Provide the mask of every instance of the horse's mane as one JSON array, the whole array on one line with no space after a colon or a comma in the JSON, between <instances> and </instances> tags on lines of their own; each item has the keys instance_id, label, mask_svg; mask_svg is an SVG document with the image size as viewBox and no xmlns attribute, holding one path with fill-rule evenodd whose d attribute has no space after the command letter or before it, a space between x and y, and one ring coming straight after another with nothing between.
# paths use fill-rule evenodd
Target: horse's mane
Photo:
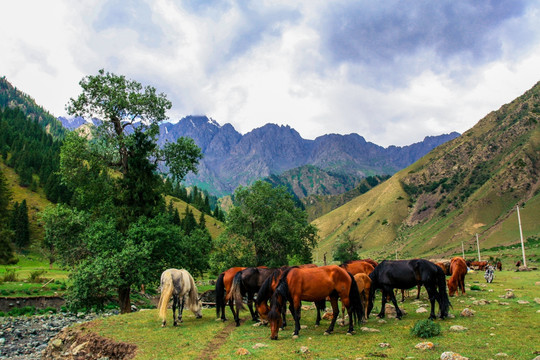
<instances>
[{"instance_id":1,"label":"horse's mane","mask_svg":"<svg viewBox=\"0 0 540 360\"><path fill-rule=\"evenodd\" d=\"M198 307L199 302L198 295L198 291L193 278L190 273L184 270L183 271L183 279L189 283L190 289L188 294L187 303L187 304L191 311L195 312L199 310ZM189 285L185 283L184 286L185 286Z\"/></svg>"},{"instance_id":2,"label":"horse's mane","mask_svg":"<svg viewBox=\"0 0 540 360\"><path fill-rule=\"evenodd\" d=\"M271 297L272 293L271 284L276 280L282 275L283 270L284 269L280 268L278 269L274 269L271 276L267 277L267 278L262 284L257 294L256 303L257 306Z\"/></svg>"},{"instance_id":3,"label":"horse's mane","mask_svg":"<svg viewBox=\"0 0 540 360\"><path fill-rule=\"evenodd\" d=\"M288 273L293 269L297 269L299 267L297 266L286 268L281 275L281 277L276 289L271 298L270 305L270 311L268 314L268 320L270 321L279 320L281 314L277 311L280 311L281 304L278 303L278 296L280 296L282 303L287 300L290 300L290 295L288 286L287 277Z\"/></svg>"}]
</instances>

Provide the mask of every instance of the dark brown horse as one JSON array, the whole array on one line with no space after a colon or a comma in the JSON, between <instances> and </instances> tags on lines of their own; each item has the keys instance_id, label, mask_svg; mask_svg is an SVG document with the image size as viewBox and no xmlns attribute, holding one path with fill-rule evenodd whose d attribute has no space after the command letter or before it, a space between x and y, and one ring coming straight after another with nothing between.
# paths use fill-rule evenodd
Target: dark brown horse
<instances>
[{"instance_id":1,"label":"dark brown horse","mask_svg":"<svg viewBox=\"0 0 540 360\"><path fill-rule=\"evenodd\" d=\"M226 301L234 301L236 304L236 312L234 315L236 326L240 325L239 313L242 308L243 310L243 297L247 295L247 303L253 321L259 321L257 311L253 309L253 302L254 296L259 290L267 278L271 277L275 273L282 272L278 269L249 267L236 273L234 277L231 289L226 297Z\"/></svg>"},{"instance_id":2,"label":"dark brown horse","mask_svg":"<svg viewBox=\"0 0 540 360\"><path fill-rule=\"evenodd\" d=\"M276 289L283 273L291 267L287 266L284 266L280 268L264 281L257 294L256 303L256 308L258 313L262 319L267 320L267 316L270 309L268 303ZM321 312L325 310L326 304L326 300L315 302L317 310L317 316L315 324L316 326L320 326ZM286 302L284 302L282 312L282 328L286 327ZM298 265L297 268L316 268L317 266L313 264Z\"/></svg>"},{"instance_id":3,"label":"dark brown horse","mask_svg":"<svg viewBox=\"0 0 540 360\"><path fill-rule=\"evenodd\" d=\"M226 298L230 291L234 277L238 272L246 268L244 267L233 267L221 273L218 277L215 290L216 292L216 315L219 319L221 312L221 320L226 322L225 310L226 302ZM232 300L229 300L229 305L234 317L236 316Z\"/></svg>"},{"instance_id":4,"label":"dark brown horse","mask_svg":"<svg viewBox=\"0 0 540 360\"><path fill-rule=\"evenodd\" d=\"M329 297L333 311L333 317L330 326L326 331L327 335L333 331L339 312L338 302L340 298L347 309L350 319L348 333L352 334L354 330L353 325L355 319L361 319L363 311L357 285L352 276L343 269L335 265L330 265L316 268L301 268L293 267L284 272L272 297L268 318L271 329L271 339L277 339L282 320L281 314L284 302L288 300L291 304L290 308L295 322L294 339L298 336L300 328L301 308L301 301L320 301Z\"/></svg>"},{"instance_id":5,"label":"dark brown horse","mask_svg":"<svg viewBox=\"0 0 540 360\"><path fill-rule=\"evenodd\" d=\"M451 261L450 266L451 276L449 280L447 281L448 285L448 291L450 296L452 296L458 292L458 290L461 290L461 294L465 296L465 277L467 273L467 265L464 259L460 257L454 257Z\"/></svg>"}]
</instances>

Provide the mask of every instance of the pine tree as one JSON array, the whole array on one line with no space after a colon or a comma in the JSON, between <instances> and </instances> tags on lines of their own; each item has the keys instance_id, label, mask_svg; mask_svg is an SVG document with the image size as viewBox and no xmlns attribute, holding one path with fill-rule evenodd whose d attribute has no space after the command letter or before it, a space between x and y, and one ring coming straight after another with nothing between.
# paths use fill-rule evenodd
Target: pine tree
<instances>
[{"instance_id":1,"label":"pine tree","mask_svg":"<svg viewBox=\"0 0 540 360\"><path fill-rule=\"evenodd\" d=\"M192 211L191 210L187 204L186 207L185 216L182 222L182 227L185 233L185 234L189 236L193 230L197 228L197 226L198 226Z\"/></svg>"},{"instance_id":2,"label":"pine tree","mask_svg":"<svg viewBox=\"0 0 540 360\"><path fill-rule=\"evenodd\" d=\"M7 207L11 199L11 193L7 185L7 181L2 171L0 171L0 264L13 264L19 262L15 255L14 247L12 243L13 233L8 227L9 211Z\"/></svg>"},{"instance_id":3,"label":"pine tree","mask_svg":"<svg viewBox=\"0 0 540 360\"><path fill-rule=\"evenodd\" d=\"M199 219L199 226L201 229L205 229L206 227L205 213L201 211L201 213Z\"/></svg>"}]
</instances>

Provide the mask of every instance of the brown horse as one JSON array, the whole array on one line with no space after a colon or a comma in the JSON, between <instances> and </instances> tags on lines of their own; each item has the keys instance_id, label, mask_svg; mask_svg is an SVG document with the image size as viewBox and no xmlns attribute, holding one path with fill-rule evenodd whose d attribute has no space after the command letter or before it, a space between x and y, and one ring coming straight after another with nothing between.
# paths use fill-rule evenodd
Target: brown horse
<instances>
[{"instance_id":1,"label":"brown horse","mask_svg":"<svg viewBox=\"0 0 540 360\"><path fill-rule=\"evenodd\" d=\"M450 278L447 283L448 283L448 287L449 295L452 296L458 293L458 289L461 290L462 295L465 295L465 278L467 271L467 267L466 263L464 259L460 257L455 257L451 260L450 269L452 274Z\"/></svg>"},{"instance_id":2,"label":"brown horse","mask_svg":"<svg viewBox=\"0 0 540 360\"><path fill-rule=\"evenodd\" d=\"M466 262L467 266L472 269L475 270L479 270L481 271L485 270L485 269L488 264L488 262L486 261L468 261L470 262Z\"/></svg>"},{"instance_id":3,"label":"brown horse","mask_svg":"<svg viewBox=\"0 0 540 360\"><path fill-rule=\"evenodd\" d=\"M216 315L219 319L221 312L221 321L227 321L225 314L226 299L231 289L234 277L239 271L246 269L245 267L233 267L221 273L218 277L215 290L216 292ZM235 318L236 316L232 300L231 298L228 302L232 313Z\"/></svg>"},{"instance_id":4,"label":"brown horse","mask_svg":"<svg viewBox=\"0 0 540 360\"><path fill-rule=\"evenodd\" d=\"M283 304L288 300L291 304L290 308L295 322L294 338L298 337L300 328L301 306L301 301L320 301L329 297L333 311L333 317L330 325L325 333L329 334L333 331L339 312L338 301L339 297L347 309L350 319L348 333L352 334L354 330L353 326L354 318L361 319L363 311L357 285L352 276L343 269L335 265L331 265L315 268L299 268L295 267L288 269L284 272L272 297L268 318L271 329L271 339L276 340L278 336L278 331L281 325L282 319Z\"/></svg>"},{"instance_id":5,"label":"brown horse","mask_svg":"<svg viewBox=\"0 0 540 360\"><path fill-rule=\"evenodd\" d=\"M374 266L368 262L363 260L352 260L344 263L340 265L339 266L354 276L355 274L362 273L369 275L373 270Z\"/></svg>"},{"instance_id":6,"label":"brown horse","mask_svg":"<svg viewBox=\"0 0 540 360\"><path fill-rule=\"evenodd\" d=\"M354 275L354 279L357 284L363 308L365 312L364 315L364 319L367 320L368 318L368 313L367 313L369 306L369 295L371 284L371 280L367 274L361 273L357 273L359 274Z\"/></svg>"}]
</instances>

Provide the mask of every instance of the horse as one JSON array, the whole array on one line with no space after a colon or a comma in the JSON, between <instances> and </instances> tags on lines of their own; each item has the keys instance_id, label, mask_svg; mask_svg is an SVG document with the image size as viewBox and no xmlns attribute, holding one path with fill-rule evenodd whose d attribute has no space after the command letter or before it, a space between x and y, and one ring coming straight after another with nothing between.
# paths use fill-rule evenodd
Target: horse
<instances>
[{"instance_id":1,"label":"horse","mask_svg":"<svg viewBox=\"0 0 540 360\"><path fill-rule=\"evenodd\" d=\"M225 315L226 297L228 295L231 288L234 277L236 273L247 268L245 267L233 267L221 273L218 277L215 290L216 294L216 317L220 319L220 312L221 314L221 321L226 321L227 320ZM234 309L232 299L227 302L229 302L229 306L234 317L236 318L235 310Z\"/></svg>"},{"instance_id":2,"label":"horse","mask_svg":"<svg viewBox=\"0 0 540 360\"><path fill-rule=\"evenodd\" d=\"M424 259L416 259L412 260L386 260L380 263L369 276L372 282L370 290L369 307L368 313L372 311L375 290L382 289L382 301L381 310L377 317L384 318L385 314L385 305L389 296L396 310L396 316L399 320L403 315L397 304L393 289L408 289L419 284L424 286L428 293L431 304L431 308L430 319L435 319L434 308L435 301L439 302L439 308L441 312L441 318L447 317L450 304L446 291L446 281L444 272L440 267L429 261Z\"/></svg>"},{"instance_id":3,"label":"horse","mask_svg":"<svg viewBox=\"0 0 540 360\"><path fill-rule=\"evenodd\" d=\"M369 305L369 296L371 284L371 280L367 274L361 273L357 273L359 274L354 275L354 279L357 285L361 300L363 308L365 312L363 317L366 321L368 318L368 312L367 312Z\"/></svg>"},{"instance_id":4,"label":"horse","mask_svg":"<svg viewBox=\"0 0 540 360\"><path fill-rule=\"evenodd\" d=\"M488 262L486 261L471 261L467 262L467 264L468 267L474 270L481 270L481 271L485 270L485 269L488 264Z\"/></svg>"},{"instance_id":5,"label":"horse","mask_svg":"<svg viewBox=\"0 0 540 360\"><path fill-rule=\"evenodd\" d=\"M450 266L451 276L449 280L447 281L448 285L448 290L450 297L457 293L460 288L462 295L465 295L465 277L467 273L467 267L466 263L464 259L460 257L454 257L451 261Z\"/></svg>"},{"instance_id":6,"label":"horse","mask_svg":"<svg viewBox=\"0 0 540 360\"><path fill-rule=\"evenodd\" d=\"M361 319L363 310L357 285L352 276L343 269L335 264L316 268L299 268L295 267L285 270L271 299L270 310L267 317L271 328L271 340L277 340L279 327L281 327L283 306L286 300L291 303L290 309L295 321L295 329L292 337L297 339L300 329L301 307L301 301L321 301L329 297L333 311L333 317L330 325L325 334L332 334L339 312L338 301L340 297L347 310L350 317L348 334L352 334L354 330L353 326L354 318Z\"/></svg>"},{"instance_id":7,"label":"horse","mask_svg":"<svg viewBox=\"0 0 540 360\"><path fill-rule=\"evenodd\" d=\"M170 298L173 297L173 325L177 326L178 322L182 322L182 314L184 306L184 302L187 302L187 305L197 318L202 318L202 304L198 297L198 292L193 278L188 271L181 269L166 269L161 275L161 282L160 286L161 290L161 294L158 305L159 312L159 316L162 320L162 327L166 326L166 312ZM177 320L175 314L175 313L178 306L179 308Z\"/></svg>"},{"instance_id":8,"label":"horse","mask_svg":"<svg viewBox=\"0 0 540 360\"><path fill-rule=\"evenodd\" d=\"M256 298L256 310L263 320L267 320L267 316L270 309L268 302L274 293L283 273L291 267L288 266L283 266L266 279L261 286ZM317 311L315 326L319 326L321 319L321 312L325 310L326 304L326 300L316 301L315 303ZM286 302L284 302L282 312L282 322L281 329L285 328L286 324ZM298 265L297 268L314 268L318 266L313 264Z\"/></svg>"},{"instance_id":9,"label":"horse","mask_svg":"<svg viewBox=\"0 0 540 360\"><path fill-rule=\"evenodd\" d=\"M492 282L494 278L494 273L495 269L493 266L489 265L490 266L487 266L485 271L484 278L485 278L487 283L492 283Z\"/></svg>"},{"instance_id":10,"label":"horse","mask_svg":"<svg viewBox=\"0 0 540 360\"><path fill-rule=\"evenodd\" d=\"M496 269L500 271L502 271L502 265L501 261L497 261L496 265Z\"/></svg>"},{"instance_id":11,"label":"horse","mask_svg":"<svg viewBox=\"0 0 540 360\"><path fill-rule=\"evenodd\" d=\"M249 267L236 273L233 279L232 285L225 301L229 301L233 300L236 304L236 313L233 313L236 324L236 326L240 326L239 312L244 308L243 303L243 296L247 294L248 301L247 302L253 321L259 321L257 311L253 309L253 304L254 294L258 292L265 280L280 269Z\"/></svg>"},{"instance_id":12,"label":"horse","mask_svg":"<svg viewBox=\"0 0 540 360\"><path fill-rule=\"evenodd\" d=\"M340 265L339 266L348 272L353 276L359 273L369 274L373 271L374 267L372 264L366 261L362 260L352 260L344 263Z\"/></svg>"}]
</instances>

